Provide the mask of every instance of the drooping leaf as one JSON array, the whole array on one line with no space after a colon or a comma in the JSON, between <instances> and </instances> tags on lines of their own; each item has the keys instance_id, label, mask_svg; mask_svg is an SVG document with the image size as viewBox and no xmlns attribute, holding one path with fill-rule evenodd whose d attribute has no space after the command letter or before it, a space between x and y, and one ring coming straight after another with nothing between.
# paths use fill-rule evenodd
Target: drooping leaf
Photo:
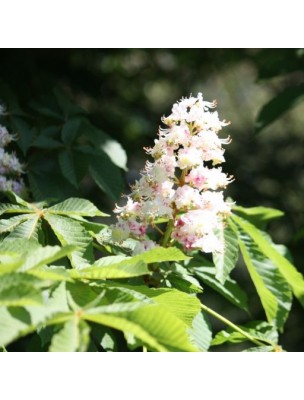
<instances>
[{"instance_id":1,"label":"drooping leaf","mask_svg":"<svg viewBox=\"0 0 304 400\"><path fill-rule=\"evenodd\" d=\"M267 257L262 253L257 245L247 233L239 226L239 242L242 254L250 275L258 293L267 317L268 321L274 323L279 329L282 328L288 316L292 302L292 295L289 284L287 282L281 274L275 264Z\"/></svg>"},{"instance_id":2,"label":"drooping leaf","mask_svg":"<svg viewBox=\"0 0 304 400\"><path fill-rule=\"evenodd\" d=\"M222 226L220 230L217 231L217 236L220 241L224 244L224 248L223 252L213 252L213 261L215 265L216 273L216 278L223 284L235 266L237 261L239 252L237 236L232 226L228 223L226 227Z\"/></svg>"},{"instance_id":3,"label":"drooping leaf","mask_svg":"<svg viewBox=\"0 0 304 400\"><path fill-rule=\"evenodd\" d=\"M294 294L304 307L304 278L302 274L295 268L291 262L279 253L276 249L255 226L246 221L241 218L234 215L233 219L252 239L264 255L271 260L278 269L281 274L285 279L291 287Z\"/></svg>"}]
</instances>

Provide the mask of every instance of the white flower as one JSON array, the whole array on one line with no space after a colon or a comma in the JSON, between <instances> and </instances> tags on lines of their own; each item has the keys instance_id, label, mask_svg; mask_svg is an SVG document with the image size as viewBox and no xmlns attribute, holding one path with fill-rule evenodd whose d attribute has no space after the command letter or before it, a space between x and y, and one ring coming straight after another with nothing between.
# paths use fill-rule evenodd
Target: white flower
<instances>
[{"instance_id":1,"label":"white flower","mask_svg":"<svg viewBox=\"0 0 304 400\"><path fill-rule=\"evenodd\" d=\"M177 163L180 169L188 169L199 165L203 163L202 151L201 151L195 147L192 146L190 147L183 148L178 151L178 161Z\"/></svg>"},{"instance_id":2,"label":"white flower","mask_svg":"<svg viewBox=\"0 0 304 400\"><path fill-rule=\"evenodd\" d=\"M152 246L156 246L155 242L147 240L146 231L149 225L154 228L153 222L159 218L165 218L173 221L174 225L171 238L183 245L185 249L199 249L205 252L222 251L223 245L215 235L215 231L222 227L223 220L231 211L231 205L224 200L223 192L216 191L225 187L232 181L232 177L228 177L220 168L209 168L203 163L211 161L213 166L225 161L223 145L230 144L230 138L222 139L218 136L218 132L229 123L219 120L218 113L209 111L216 106L216 102L207 102L203 100L203 96L200 92L197 97L184 98L173 105L172 113L161 120L169 127L159 130L159 139L155 139L153 147L145 150L153 158L153 162L147 161L145 168L141 173L141 177L135 184L125 206L116 208L115 212L121 214L114 228L113 237L125 238L129 236L140 240L135 250L135 254L145 251Z\"/></svg>"},{"instance_id":3,"label":"white flower","mask_svg":"<svg viewBox=\"0 0 304 400\"><path fill-rule=\"evenodd\" d=\"M151 249L159 246L157 243L151 240L146 240L137 243L133 251L133 255L136 255L141 254Z\"/></svg>"}]
</instances>

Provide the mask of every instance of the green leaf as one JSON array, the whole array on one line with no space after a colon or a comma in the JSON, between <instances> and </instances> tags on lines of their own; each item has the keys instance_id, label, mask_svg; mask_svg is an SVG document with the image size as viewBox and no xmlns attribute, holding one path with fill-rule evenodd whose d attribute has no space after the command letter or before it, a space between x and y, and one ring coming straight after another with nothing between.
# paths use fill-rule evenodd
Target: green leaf
<instances>
[{"instance_id":1,"label":"green leaf","mask_svg":"<svg viewBox=\"0 0 304 400\"><path fill-rule=\"evenodd\" d=\"M68 255L70 255L75 248L75 246L67 246L63 247L57 246L44 246L46 247L41 247L33 252L29 253L27 257L22 266L22 271L27 271L32 269L41 267L45 265L50 264Z\"/></svg>"},{"instance_id":2,"label":"green leaf","mask_svg":"<svg viewBox=\"0 0 304 400\"><path fill-rule=\"evenodd\" d=\"M1 219L0 222L0 233L8 232L13 230L15 228L25 220L31 217L29 216L31 215L21 214L23 215L18 215L13 217L9 219Z\"/></svg>"},{"instance_id":3,"label":"green leaf","mask_svg":"<svg viewBox=\"0 0 304 400\"><path fill-rule=\"evenodd\" d=\"M79 129L82 121L81 118L73 118L64 123L64 127L63 125L61 136L64 143L68 145L71 145L72 143L79 134Z\"/></svg>"},{"instance_id":4,"label":"green leaf","mask_svg":"<svg viewBox=\"0 0 304 400\"><path fill-rule=\"evenodd\" d=\"M0 215L7 213L33 213L36 211L32 208L28 208L27 206L17 204L13 204L3 203L4 204L0 204Z\"/></svg>"},{"instance_id":5,"label":"green leaf","mask_svg":"<svg viewBox=\"0 0 304 400\"><path fill-rule=\"evenodd\" d=\"M108 195L114 200L118 200L121 195L124 186L121 174L119 168L114 165L109 157L106 153L99 151L98 155L94 154L90 154L89 158L90 160L90 165L89 169L94 180L99 187Z\"/></svg>"},{"instance_id":6,"label":"green leaf","mask_svg":"<svg viewBox=\"0 0 304 400\"><path fill-rule=\"evenodd\" d=\"M56 140L51 137L46 136L42 134L40 134L33 142L31 146L31 147L35 147L43 149L51 150L61 148L63 147L63 144L60 142Z\"/></svg>"},{"instance_id":7,"label":"green leaf","mask_svg":"<svg viewBox=\"0 0 304 400\"><path fill-rule=\"evenodd\" d=\"M201 293L203 290L200 285L198 281L194 280L196 279L191 276L185 274L171 273L167 276L166 282L171 286L174 288L187 293L193 294L197 293Z\"/></svg>"},{"instance_id":8,"label":"green leaf","mask_svg":"<svg viewBox=\"0 0 304 400\"><path fill-rule=\"evenodd\" d=\"M13 239L20 238L33 239L38 241L39 231L40 228L41 230L41 225L40 216L37 214L32 215L34 216L29 216L26 221L23 222L16 227L8 236L8 238Z\"/></svg>"},{"instance_id":9,"label":"green leaf","mask_svg":"<svg viewBox=\"0 0 304 400\"><path fill-rule=\"evenodd\" d=\"M78 322L79 322L78 318L75 316L65 323L62 329L57 333L53 336L49 350L49 351L54 352L74 352L78 349L79 345L79 327Z\"/></svg>"},{"instance_id":10,"label":"green leaf","mask_svg":"<svg viewBox=\"0 0 304 400\"><path fill-rule=\"evenodd\" d=\"M238 285L238 283L230 278L227 278L223 286L215 277L215 267L209 267L199 266L203 263L201 262L190 261L192 262L188 265L197 278L210 287L219 293L233 304L238 307L248 312L249 311L248 304L248 300L246 292Z\"/></svg>"},{"instance_id":11,"label":"green leaf","mask_svg":"<svg viewBox=\"0 0 304 400\"><path fill-rule=\"evenodd\" d=\"M132 256L132 260L137 261L143 261L148 264L151 263L157 263L173 261L178 261L189 260L190 258L189 256L185 255L182 251L177 248L173 247L168 248L160 247L157 247L140 254L133 257Z\"/></svg>"},{"instance_id":12,"label":"green leaf","mask_svg":"<svg viewBox=\"0 0 304 400\"><path fill-rule=\"evenodd\" d=\"M5 274L10 273L18 269L22 264L24 260L23 257L11 252L2 252L1 250L0 259L0 275L4 275Z\"/></svg>"},{"instance_id":13,"label":"green leaf","mask_svg":"<svg viewBox=\"0 0 304 400\"><path fill-rule=\"evenodd\" d=\"M69 258L74 268L81 268L85 264L87 264L93 261L92 239L90 235L86 232L79 222L66 217L52 214L46 211L44 215L45 220L49 223L55 234L62 245L62 246L71 245L75 246L76 250L69 255Z\"/></svg>"},{"instance_id":14,"label":"green leaf","mask_svg":"<svg viewBox=\"0 0 304 400\"><path fill-rule=\"evenodd\" d=\"M129 264L128 260L124 261L124 262L108 266L101 266L84 268L79 271L77 270L71 270L69 275L73 278L90 279L96 280L103 279L116 279L127 278L145 275L150 274L146 264L141 261L133 262L129 262Z\"/></svg>"},{"instance_id":15,"label":"green leaf","mask_svg":"<svg viewBox=\"0 0 304 400\"><path fill-rule=\"evenodd\" d=\"M216 277L223 285L230 273L234 268L238 259L238 254L239 252L237 236L234 230L229 223L227 227L222 226L222 228L217 232L217 236L221 243L224 243L224 251L220 253L221 252L213 252L213 261L215 265L216 273Z\"/></svg>"},{"instance_id":16,"label":"green leaf","mask_svg":"<svg viewBox=\"0 0 304 400\"><path fill-rule=\"evenodd\" d=\"M127 170L127 156L125 151L120 144L120 143L115 140L104 132L98 129L91 124L86 121L85 128L86 136L90 141L95 148L99 148L108 155L112 162L120 168Z\"/></svg>"},{"instance_id":17,"label":"green leaf","mask_svg":"<svg viewBox=\"0 0 304 400\"><path fill-rule=\"evenodd\" d=\"M281 92L275 97L273 98L265 105L263 107L258 114L255 126L256 126L256 131L259 132L271 123L282 116L286 112L290 109L294 107L302 101L304 97L304 84L296 86L287 88Z\"/></svg>"},{"instance_id":18,"label":"green leaf","mask_svg":"<svg viewBox=\"0 0 304 400\"><path fill-rule=\"evenodd\" d=\"M202 312L199 312L193 321L192 327L189 331L192 340L194 345L201 351L208 351L209 348L212 340L212 331L210 323L206 314Z\"/></svg>"},{"instance_id":19,"label":"green leaf","mask_svg":"<svg viewBox=\"0 0 304 400\"><path fill-rule=\"evenodd\" d=\"M32 324L31 317L29 313L26 309L17 307L10 308L6 307L0 307L0 319L1 323L0 336L0 346L5 346L7 345L17 338L26 334L34 330L35 328Z\"/></svg>"},{"instance_id":20,"label":"green leaf","mask_svg":"<svg viewBox=\"0 0 304 400\"><path fill-rule=\"evenodd\" d=\"M282 217L284 214L282 211L275 209L267 207L254 207L246 208L239 206L234 206L232 210L245 219L249 221L261 229L265 229L268 222L271 220Z\"/></svg>"},{"instance_id":21,"label":"green leaf","mask_svg":"<svg viewBox=\"0 0 304 400\"><path fill-rule=\"evenodd\" d=\"M185 324L176 317L167 311L162 307L155 305L146 305L129 311L119 311L119 308L114 308L112 312L104 313L100 312L96 313L87 311L83 316L86 320L104 325L126 332L130 332L152 350L161 351L197 351L197 348L193 346L190 342L188 334L186 333Z\"/></svg>"},{"instance_id":22,"label":"green leaf","mask_svg":"<svg viewBox=\"0 0 304 400\"><path fill-rule=\"evenodd\" d=\"M71 279L67 273L67 269L63 267L51 266L40 266L42 267L27 270L27 274L34 276L42 280L54 281L58 282L63 281L70 281Z\"/></svg>"},{"instance_id":23,"label":"green leaf","mask_svg":"<svg viewBox=\"0 0 304 400\"><path fill-rule=\"evenodd\" d=\"M273 345L276 345L278 341L278 333L275 327L271 324L265 322L257 321L252 321L247 324L243 326L239 326L242 330L259 340L259 339ZM248 340L245 336L231 328L227 328L227 330L220 331L215 337L212 341L211 345L214 346L223 344L227 342L234 343L240 343Z\"/></svg>"},{"instance_id":24,"label":"green leaf","mask_svg":"<svg viewBox=\"0 0 304 400\"><path fill-rule=\"evenodd\" d=\"M56 88L53 91L57 102L65 119L65 121L68 117L72 117L76 115L83 114L86 112L63 92L60 89Z\"/></svg>"},{"instance_id":25,"label":"green leaf","mask_svg":"<svg viewBox=\"0 0 304 400\"><path fill-rule=\"evenodd\" d=\"M88 217L101 216L108 216L108 215L98 210L89 200L78 198L70 198L47 209L48 213L53 214L57 214L71 217L72 218L75 216L84 216Z\"/></svg>"},{"instance_id":26,"label":"green leaf","mask_svg":"<svg viewBox=\"0 0 304 400\"><path fill-rule=\"evenodd\" d=\"M66 150L64 150L59 153L58 158L59 163L61 171L64 177L73 185L77 188L78 188L79 184L76 174L75 169L73 158L71 152Z\"/></svg>"},{"instance_id":27,"label":"green leaf","mask_svg":"<svg viewBox=\"0 0 304 400\"><path fill-rule=\"evenodd\" d=\"M19 258L20 254L25 255L30 252L35 251L40 248L41 248L41 245L37 242L31 239L29 240L21 238L17 239L13 239L7 238L0 243L0 251L3 252L11 252L17 255Z\"/></svg>"},{"instance_id":28,"label":"green leaf","mask_svg":"<svg viewBox=\"0 0 304 400\"><path fill-rule=\"evenodd\" d=\"M302 274L283 256L272 245L255 226L246 221L241 218L234 215L232 218L252 239L256 244L261 252L275 264L281 274L289 284L294 294L298 299L304 308L304 278Z\"/></svg>"},{"instance_id":29,"label":"green leaf","mask_svg":"<svg viewBox=\"0 0 304 400\"><path fill-rule=\"evenodd\" d=\"M110 279L127 278L149 274L150 272L147 268L146 264L168 261L176 261L190 259L182 252L176 248L164 248L158 247L133 257L104 257L94 263L93 266L85 268L80 271L69 271L72 278L95 279Z\"/></svg>"},{"instance_id":30,"label":"green leaf","mask_svg":"<svg viewBox=\"0 0 304 400\"><path fill-rule=\"evenodd\" d=\"M113 163L126 171L127 169L127 156L125 151L119 143L109 137L109 139L105 141L101 148L110 158Z\"/></svg>"},{"instance_id":31,"label":"green leaf","mask_svg":"<svg viewBox=\"0 0 304 400\"><path fill-rule=\"evenodd\" d=\"M257 347L252 347L245 350L242 351L244 352L274 352L275 350L273 346L255 346Z\"/></svg>"},{"instance_id":32,"label":"green leaf","mask_svg":"<svg viewBox=\"0 0 304 400\"><path fill-rule=\"evenodd\" d=\"M165 308L167 312L169 312L180 319L191 328L193 320L200 311L201 309L200 302L195 296L187 294L176 289L162 288L153 289L146 286L133 286L125 284L120 284L108 283L106 286L108 290L111 287L116 288L123 293L126 293L142 303L156 303ZM129 297L127 301L131 301Z\"/></svg>"},{"instance_id":33,"label":"green leaf","mask_svg":"<svg viewBox=\"0 0 304 400\"><path fill-rule=\"evenodd\" d=\"M30 188L36 201L41 201L47 199L53 199L62 200L66 198L76 196L77 192L76 188L72 185L58 172L54 173L50 172L42 173L37 173L37 171L30 171L28 174L30 184ZM48 176L48 180L45 179L46 174Z\"/></svg>"},{"instance_id":34,"label":"green leaf","mask_svg":"<svg viewBox=\"0 0 304 400\"><path fill-rule=\"evenodd\" d=\"M30 211L34 209L34 208L32 205L21 198L15 193L11 191L6 191L5 194L8 199L12 202L13 202L30 210Z\"/></svg>"},{"instance_id":35,"label":"green leaf","mask_svg":"<svg viewBox=\"0 0 304 400\"><path fill-rule=\"evenodd\" d=\"M250 275L258 293L267 317L267 321L274 323L279 329L283 327L292 305L292 295L290 287L277 268L259 249L257 245L247 233L239 226L239 242L242 254Z\"/></svg>"},{"instance_id":36,"label":"green leaf","mask_svg":"<svg viewBox=\"0 0 304 400\"><path fill-rule=\"evenodd\" d=\"M18 140L17 143L23 153L25 156L32 143L34 139L36 134L36 130L29 125L23 118L16 116L15 115L12 119L12 124L15 132L18 136Z\"/></svg>"},{"instance_id":37,"label":"green leaf","mask_svg":"<svg viewBox=\"0 0 304 400\"><path fill-rule=\"evenodd\" d=\"M36 287L37 283L37 279L35 277L31 277L24 274L13 273L0 277L0 306L15 306L39 305L43 304L43 300L42 296L41 289Z\"/></svg>"}]
</instances>

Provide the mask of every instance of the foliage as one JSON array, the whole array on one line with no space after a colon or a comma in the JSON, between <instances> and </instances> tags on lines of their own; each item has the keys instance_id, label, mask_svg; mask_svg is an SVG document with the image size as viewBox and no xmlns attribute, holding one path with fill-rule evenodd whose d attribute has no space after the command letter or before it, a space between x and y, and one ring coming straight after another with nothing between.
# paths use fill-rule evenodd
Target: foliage
<instances>
[{"instance_id":1,"label":"foliage","mask_svg":"<svg viewBox=\"0 0 304 400\"><path fill-rule=\"evenodd\" d=\"M239 248L261 301L267 322L250 322L245 326L237 326L199 302L206 283L234 305L249 311L245 292L227 274L218 276L218 267L195 252L189 257L177 248L155 248L133 257L123 248L118 248L109 242L100 245L95 238L105 228L104 224L94 223L94 232L86 218L104 215L89 201L75 198L53 205L26 202L12 193L6 193L10 203L1 204L2 219L0 223L2 237L0 263L0 316L1 322L0 345L9 349L11 343L27 335L38 336L40 340L39 350L60 351L116 351L128 348L132 350L144 347L151 351L207 351L210 346L217 346L226 342L237 343L247 341L249 350L279 351L278 333L283 327L291 307L292 291L303 305L304 281L302 276L282 253L282 249L271 242L270 238L257 227L260 221L279 216L271 209L264 208L255 214L252 209L237 208L229 221L230 230L225 239L227 245L224 257L237 253ZM228 330L222 331L212 339L212 329L207 314L215 316L228 325ZM105 252L101 258L99 250ZM236 240L230 240L233 234Z\"/></svg>"},{"instance_id":2,"label":"foliage","mask_svg":"<svg viewBox=\"0 0 304 400\"><path fill-rule=\"evenodd\" d=\"M79 188L89 174L98 186L102 190L113 200L118 199L124 186L120 169L126 169L126 155L120 144L104 132L93 125L88 119L84 110L75 104L65 95L60 91L56 89L50 94L37 99L33 99L28 106L21 106L9 87L5 84L0 82L1 102L5 103L6 111L2 119L6 126L18 136L18 146L22 156L26 159L29 187L36 201L51 199L63 200L71 196L77 196Z\"/></svg>"},{"instance_id":3,"label":"foliage","mask_svg":"<svg viewBox=\"0 0 304 400\"><path fill-rule=\"evenodd\" d=\"M121 244L112 241L106 217L91 201L79 198L83 184L92 179L110 199L116 200L123 189L121 170L126 170L126 155L120 144L90 122L85 112L60 91L56 90L46 97L32 100L28 106L20 105L10 89L1 83L1 97L7 105L7 112L2 119L19 137L17 150L27 163L29 187L33 197L25 201L12 192L6 192L0 210L0 349L11 351L17 349L43 351L211 351L228 344L233 349L249 351L282 351L280 336L286 325L294 297L304 306L304 278L296 268L285 246L275 244L266 231L269 222L283 216L281 211L267 207L246 207L234 206L232 215L227 219L225 228L217 234L225 244L225 251L208 257L195 250L185 254L181 246L175 242L173 247L156 247L144 253L131 256L137 241L130 239ZM302 86L285 90L263 108L257 119L256 130L261 130L301 100ZM209 290L217 300L215 308L242 313L244 322L238 325L210 307L205 293ZM238 271L247 272L260 303L252 305L248 288L244 288L238 276ZM270 78L272 73L261 68L261 78ZM257 307L262 318L252 320ZM302 57L295 57L294 65L302 62ZM166 220L157 222L165 224Z\"/></svg>"}]
</instances>

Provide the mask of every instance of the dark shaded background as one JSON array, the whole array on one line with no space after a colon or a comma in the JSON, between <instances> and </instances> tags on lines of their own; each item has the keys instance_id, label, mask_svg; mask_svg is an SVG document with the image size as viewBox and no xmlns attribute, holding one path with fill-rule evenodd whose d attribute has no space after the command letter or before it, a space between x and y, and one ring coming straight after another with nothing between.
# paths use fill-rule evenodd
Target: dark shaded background
<instances>
[{"instance_id":1,"label":"dark shaded background","mask_svg":"<svg viewBox=\"0 0 304 400\"><path fill-rule=\"evenodd\" d=\"M21 102L26 103L40 95L50 93L55 86L62 90L87 111L92 122L120 142L127 152L129 170L126 175L126 186L136 178L145 161L145 155L142 148L153 144L161 116L169 113L173 103L184 96L202 91L206 100L218 99L220 118L233 122L226 130L234 141L227 148L225 170L237 178L227 192L238 204L245 206L263 205L281 209L285 212L284 218L272 223L269 229L276 242L286 244L290 249L297 268L303 272L304 172L304 111L303 102L304 66L302 50L286 49L115 49L72 50L0 50L0 79L8 84ZM304 312L295 301L281 341L288 351L304 351ZM240 264L232 275L249 291L254 317L264 319L260 304L249 278ZM205 295L209 304L238 323L246 322L246 315L224 303L206 289ZM113 208L111 201L105 198L97 187L89 183L84 187L82 195L90 198L104 208ZM278 101L259 116L261 108L278 95ZM267 121L272 122L258 132Z\"/></svg>"}]
</instances>

